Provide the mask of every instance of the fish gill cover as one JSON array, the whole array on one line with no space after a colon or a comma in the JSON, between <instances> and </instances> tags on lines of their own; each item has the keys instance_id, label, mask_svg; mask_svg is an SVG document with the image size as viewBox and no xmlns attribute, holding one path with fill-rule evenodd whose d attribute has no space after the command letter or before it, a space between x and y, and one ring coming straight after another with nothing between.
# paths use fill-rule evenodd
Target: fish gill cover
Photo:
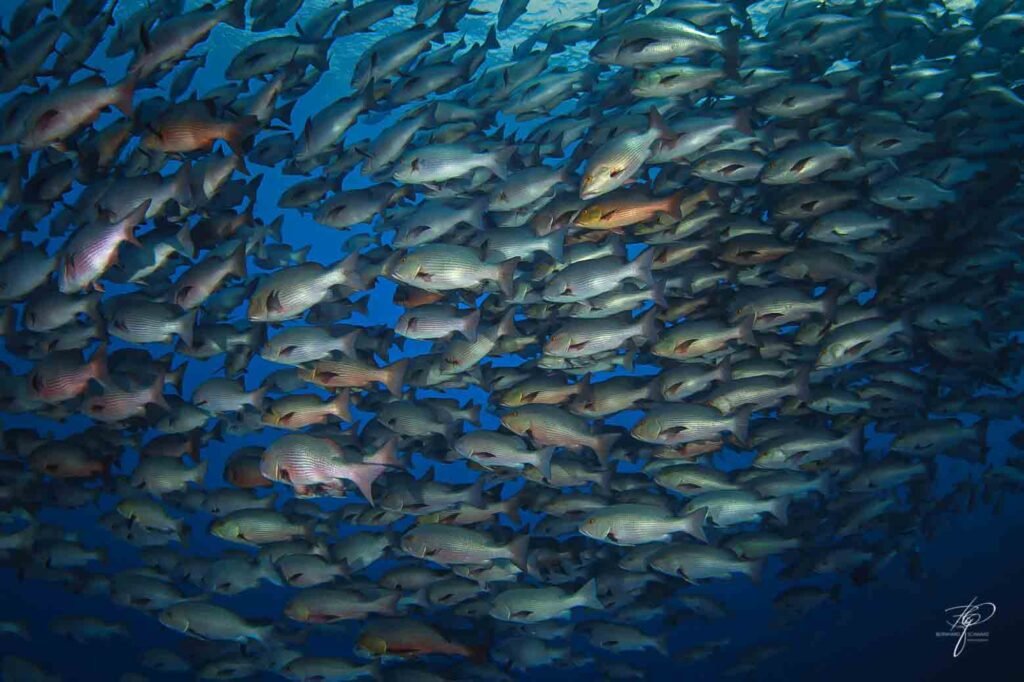
<instances>
[{"instance_id":1,"label":"fish gill cover","mask_svg":"<svg viewBox=\"0 0 1024 682\"><path fill-rule=\"evenodd\" d=\"M4 681L197 679L382 680L932 678L1006 669L1021 631L1021 383L1024 99L1024 20L1019 3L815 2L448 0L220 0L215 3L22 0L4 3L0 80L0 154L3 454L0 463L0 675Z\"/></svg>"}]
</instances>

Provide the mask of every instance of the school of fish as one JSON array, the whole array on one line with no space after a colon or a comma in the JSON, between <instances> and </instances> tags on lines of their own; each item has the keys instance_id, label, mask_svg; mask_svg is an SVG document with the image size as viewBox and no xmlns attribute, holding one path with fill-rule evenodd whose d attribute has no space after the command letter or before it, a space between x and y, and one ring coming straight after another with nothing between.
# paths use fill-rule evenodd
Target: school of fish
<instances>
[{"instance_id":1,"label":"school of fish","mask_svg":"<svg viewBox=\"0 0 1024 682\"><path fill-rule=\"evenodd\" d=\"M716 656L732 675L753 675L770 656L785 656L780 637L744 651L723 640L668 641L682 618L729 619L733 605L704 591L718 581L783 581L774 604L790 622L854 593L886 570L925 571L928 540L956 514L1024 490L1024 435L992 437L1020 429L1024 267L1024 8L1010 0L986 0L958 9L921 1L732 3L709 0L602 0L585 12L543 24L540 0L220 0L215 3L23 0L8 12L0 54L0 297L7 362L0 373L3 449L0 465L0 564L17 578L107 598L180 634L181 647L145 650L124 682L183 672L202 679L280 678L298 680L518 680L547 665L602 679L647 679L648 665L678 668ZM0 638L42 636L92 642L132 636L125 623L69 612L34 634L17 619L0 620ZM3 680L56 680L48 662L9 654L0 667ZM243 617L230 598L258 588L284 595L281 610ZM57 509L95 518L101 545L42 513ZM329 260L309 258L318 235L345 231L344 248ZM334 79L330 103L298 117L322 77ZM310 635L348 636L328 657L305 648ZM222 70L206 61L212 43L242 44ZM218 375L197 377L198 362L214 359ZM400 312L390 324L379 302L389 297ZM48 424L77 427L59 438Z\"/></svg>"}]
</instances>

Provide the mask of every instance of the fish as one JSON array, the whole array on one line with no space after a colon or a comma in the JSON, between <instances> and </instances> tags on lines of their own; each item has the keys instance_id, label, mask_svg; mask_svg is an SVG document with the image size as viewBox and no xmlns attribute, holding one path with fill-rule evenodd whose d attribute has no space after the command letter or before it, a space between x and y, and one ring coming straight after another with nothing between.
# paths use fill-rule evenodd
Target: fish
<instances>
[{"instance_id":1,"label":"fish","mask_svg":"<svg viewBox=\"0 0 1024 682\"><path fill-rule=\"evenodd\" d=\"M0 238L0 391L5 457L0 465L0 566L53 603L50 621L29 618L14 605L0 626L11 645L0 675L12 679L75 678L71 657L34 662L19 655L26 640L63 652L64 640L117 644L125 655L96 659L97 675L132 681L173 671L216 680L274 674L287 679L510 679L547 673L641 680L678 663L700 661L707 676L775 674L799 658L779 643L807 638L805 615L820 615L827 635L866 584L938 572L932 548L954 529L1000 529L1022 489L1019 380L1022 272L1019 167L1024 101L1015 91L1021 18L1005 0L986 0L975 7L753 5L690 0L602 0L553 19L525 0L375 0L320 3L220 0L186 9L180 1L127 8L105 0L21 1L7 12L0 51L0 200L7 226ZM730 628L753 603L768 609L772 635L704 641L679 651L664 635L688 618ZM102 605L132 608L131 627L155 621L167 628L161 649L125 648L128 623ZM347 629L329 653L318 649L319 634ZM61 590L89 598L64 603Z\"/></svg>"}]
</instances>

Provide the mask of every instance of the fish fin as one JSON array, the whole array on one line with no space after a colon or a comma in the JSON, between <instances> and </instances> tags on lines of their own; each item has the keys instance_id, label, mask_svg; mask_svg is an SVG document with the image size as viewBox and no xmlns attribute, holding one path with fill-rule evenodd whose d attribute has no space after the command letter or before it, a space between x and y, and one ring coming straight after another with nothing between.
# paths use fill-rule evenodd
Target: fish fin
<instances>
[{"instance_id":1,"label":"fish fin","mask_svg":"<svg viewBox=\"0 0 1024 682\"><path fill-rule=\"evenodd\" d=\"M658 317L659 309L656 307L652 307L641 317L641 334L644 340L652 343L657 340L661 328Z\"/></svg>"},{"instance_id":2,"label":"fish fin","mask_svg":"<svg viewBox=\"0 0 1024 682\"><path fill-rule=\"evenodd\" d=\"M503 180L507 178L509 165L516 151L516 147L512 146L508 146L494 152L492 162L487 166L493 173Z\"/></svg>"},{"instance_id":3,"label":"fish fin","mask_svg":"<svg viewBox=\"0 0 1024 682\"><path fill-rule=\"evenodd\" d=\"M764 559L757 559L759 560L750 561L745 563L745 569L752 582L757 583L761 583L765 561Z\"/></svg>"},{"instance_id":4,"label":"fish fin","mask_svg":"<svg viewBox=\"0 0 1024 682\"><path fill-rule=\"evenodd\" d=\"M723 70L727 78L739 81L740 52L741 26L731 26L720 34L723 47L724 64Z\"/></svg>"},{"instance_id":5,"label":"fish fin","mask_svg":"<svg viewBox=\"0 0 1024 682\"><path fill-rule=\"evenodd\" d=\"M676 133L669 128L657 108L652 106L648 113L649 128L656 131L659 139L670 141L676 139Z\"/></svg>"},{"instance_id":6,"label":"fish fin","mask_svg":"<svg viewBox=\"0 0 1024 682\"><path fill-rule=\"evenodd\" d=\"M344 284L356 289L361 289L365 288L365 283L359 272L358 252L352 252L341 261L331 268L331 273L337 280L334 285Z\"/></svg>"},{"instance_id":7,"label":"fish fin","mask_svg":"<svg viewBox=\"0 0 1024 682\"><path fill-rule=\"evenodd\" d=\"M510 555L510 562L526 574L528 569L527 566L529 547L529 535L522 535L517 537L507 545Z\"/></svg>"},{"instance_id":8,"label":"fish fin","mask_svg":"<svg viewBox=\"0 0 1024 682\"><path fill-rule=\"evenodd\" d=\"M339 417L342 421L351 423L353 421L350 408L350 394L351 392L349 388L344 388L330 401L331 407L335 416Z\"/></svg>"},{"instance_id":9,"label":"fish fin","mask_svg":"<svg viewBox=\"0 0 1024 682\"><path fill-rule=\"evenodd\" d=\"M366 464L370 464L389 467L401 468L404 465L398 456L398 437L391 437L372 454L362 461Z\"/></svg>"},{"instance_id":10,"label":"fish fin","mask_svg":"<svg viewBox=\"0 0 1024 682\"><path fill-rule=\"evenodd\" d=\"M246 25L245 6L245 0L229 0L229 3L222 8L227 11L222 22L237 29L245 29Z\"/></svg>"},{"instance_id":11,"label":"fish fin","mask_svg":"<svg viewBox=\"0 0 1024 682\"><path fill-rule=\"evenodd\" d=\"M733 421L732 432L736 439L741 443L746 443L749 435L749 423L752 412L752 408L750 405L739 408L733 416Z\"/></svg>"},{"instance_id":12,"label":"fish fin","mask_svg":"<svg viewBox=\"0 0 1024 682\"><path fill-rule=\"evenodd\" d=\"M179 254L189 258L193 258L195 254L195 247L191 237L191 226L186 222L177 233L175 237L178 247L176 250Z\"/></svg>"},{"instance_id":13,"label":"fish fin","mask_svg":"<svg viewBox=\"0 0 1024 682\"><path fill-rule=\"evenodd\" d=\"M259 127L259 120L254 116L246 116L241 119L230 124L224 132L223 139L235 155L241 157L245 155L247 151L247 140L251 138L251 134Z\"/></svg>"},{"instance_id":14,"label":"fish fin","mask_svg":"<svg viewBox=\"0 0 1024 682\"><path fill-rule=\"evenodd\" d=\"M753 327L755 319L755 315L748 315L740 321L738 328L738 336L741 342L748 346L759 347L759 344L753 331Z\"/></svg>"},{"instance_id":15,"label":"fish fin","mask_svg":"<svg viewBox=\"0 0 1024 682\"><path fill-rule=\"evenodd\" d=\"M596 610L604 610L606 606L599 600L596 579L591 577L574 595L577 605Z\"/></svg>"},{"instance_id":16,"label":"fish fin","mask_svg":"<svg viewBox=\"0 0 1024 682\"><path fill-rule=\"evenodd\" d=\"M471 506L478 509L483 509L487 506L483 496L485 478L482 476L477 478L475 482L466 490L466 503Z\"/></svg>"},{"instance_id":17,"label":"fish fin","mask_svg":"<svg viewBox=\"0 0 1024 682\"><path fill-rule=\"evenodd\" d=\"M510 297L514 295L515 287L514 279L517 265L521 261L517 256L501 263L498 270L498 283L501 290L505 295Z\"/></svg>"},{"instance_id":18,"label":"fish fin","mask_svg":"<svg viewBox=\"0 0 1024 682\"><path fill-rule=\"evenodd\" d=\"M788 509L790 501L790 497L779 497L772 500L769 510L769 513L784 525L788 525Z\"/></svg>"},{"instance_id":19,"label":"fish fin","mask_svg":"<svg viewBox=\"0 0 1024 682\"><path fill-rule=\"evenodd\" d=\"M286 124L290 130L292 114L295 106L298 101L298 98L276 109L273 114L273 118L278 120Z\"/></svg>"},{"instance_id":20,"label":"fish fin","mask_svg":"<svg viewBox=\"0 0 1024 682\"><path fill-rule=\"evenodd\" d=\"M237 277L244 280L247 276L246 245L242 241L229 258L232 263L230 272Z\"/></svg>"},{"instance_id":21,"label":"fish fin","mask_svg":"<svg viewBox=\"0 0 1024 682\"><path fill-rule=\"evenodd\" d=\"M193 346L195 326L199 310L198 308L188 313L178 320L176 326L178 335L186 347L190 348Z\"/></svg>"},{"instance_id":22,"label":"fish fin","mask_svg":"<svg viewBox=\"0 0 1024 682\"><path fill-rule=\"evenodd\" d=\"M481 314L480 309L476 309L463 319L461 333L470 343L475 342L478 336L478 331Z\"/></svg>"},{"instance_id":23,"label":"fish fin","mask_svg":"<svg viewBox=\"0 0 1024 682\"><path fill-rule=\"evenodd\" d=\"M133 96L137 82L137 76L134 74L129 74L116 88L117 96L113 104L117 108L129 119L133 118L134 114Z\"/></svg>"},{"instance_id":24,"label":"fish fin","mask_svg":"<svg viewBox=\"0 0 1024 682\"><path fill-rule=\"evenodd\" d=\"M553 456L557 449L555 446L549 446L537 451L537 467L546 481L551 479L551 465Z\"/></svg>"},{"instance_id":25,"label":"fish fin","mask_svg":"<svg viewBox=\"0 0 1024 682\"><path fill-rule=\"evenodd\" d=\"M704 527L708 512L708 507L704 506L693 511L683 517L680 529L681 530L700 542L707 543L708 540L704 532Z\"/></svg>"},{"instance_id":26,"label":"fish fin","mask_svg":"<svg viewBox=\"0 0 1024 682\"><path fill-rule=\"evenodd\" d=\"M97 348L90 360L90 365L92 369L92 378L105 386L110 385L110 378L108 370L107 361L108 354L106 342L102 342Z\"/></svg>"},{"instance_id":27,"label":"fish fin","mask_svg":"<svg viewBox=\"0 0 1024 682\"><path fill-rule=\"evenodd\" d=\"M519 526L522 522L520 511L521 500L518 494L505 500L502 510L509 519L514 525Z\"/></svg>"},{"instance_id":28,"label":"fish fin","mask_svg":"<svg viewBox=\"0 0 1024 682\"><path fill-rule=\"evenodd\" d=\"M987 462L988 446L988 430L989 420L986 418L982 418L973 426L979 446L980 458L983 463Z\"/></svg>"},{"instance_id":29,"label":"fish fin","mask_svg":"<svg viewBox=\"0 0 1024 682\"><path fill-rule=\"evenodd\" d=\"M145 21L140 23L139 30L139 41L143 48L144 53L151 53L153 48L149 33L149 29Z\"/></svg>"},{"instance_id":30,"label":"fish fin","mask_svg":"<svg viewBox=\"0 0 1024 682\"><path fill-rule=\"evenodd\" d=\"M854 453L859 455L863 454L864 426L859 426L851 431L847 440L849 449Z\"/></svg>"},{"instance_id":31,"label":"fish fin","mask_svg":"<svg viewBox=\"0 0 1024 682\"><path fill-rule=\"evenodd\" d=\"M556 262L560 262L563 258L565 241L568 229L563 227L548 234L548 253Z\"/></svg>"},{"instance_id":32,"label":"fish fin","mask_svg":"<svg viewBox=\"0 0 1024 682\"><path fill-rule=\"evenodd\" d=\"M664 282L656 281L654 286L650 287L651 298L655 306L663 310L667 310L669 306L665 293L665 286Z\"/></svg>"},{"instance_id":33,"label":"fish fin","mask_svg":"<svg viewBox=\"0 0 1024 682\"><path fill-rule=\"evenodd\" d=\"M407 358L398 361L388 366L386 372L386 377L384 383L388 390L394 397L402 397L402 390L409 361Z\"/></svg>"},{"instance_id":34,"label":"fish fin","mask_svg":"<svg viewBox=\"0 0 1024 682\"><path fill-rule=\"evenodd\" d=\"M796 398L802 402L807 404L811 399L810 378L812 367L809 363L798 369L793 380L796 391Z\"/></svg>"},{"instance_id":35,"label":"fish fin","mask_svg":"<svg viewBox=\"0 0 1024 682\"><path fill-rule=\"evenodd\" d=\"M751 112L750 107L744 107L737 111L733 119L733 128L741 133L748 136L753 135L753 131L750 120Z\"/></svg>"},{"instance_id":36,"label":"fish fin","mask_svg":"<svg viewBox=\"0 0 1024 682\"><path fill-rule=\"evenodd\" d=\"M622 366L626 371L634 371L636 357L638 353L637 348L630 348L623 356L623 362Z\"/></svg>"},{"instance_id":37,"label":"fish fin","mask_svg":"<svg viewBox=\"0 0 1024 682\"><path fill-rule=\"evenodd\" d=\"M348 473L347 479L353 482L363 496L371 506L375 506L372 490L373 482L383 474L385 469L378 466L354 466Z\"/></svg>"}]
</instances>

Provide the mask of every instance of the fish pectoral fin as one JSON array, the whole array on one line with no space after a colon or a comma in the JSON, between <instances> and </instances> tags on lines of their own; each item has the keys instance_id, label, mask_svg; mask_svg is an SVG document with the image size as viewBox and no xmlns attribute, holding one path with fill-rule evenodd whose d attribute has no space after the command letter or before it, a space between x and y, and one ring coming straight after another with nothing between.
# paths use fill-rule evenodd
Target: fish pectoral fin
<instances>
[{"instance_id":1,"label":"fish pectoral fin","mask_svg":"<svg viewBox=\"0 0 1024 682\"><path fill-rule=\"evenodd\" d=\"M273 312L280 313L284 311L284 307L280 299L280 293L276 290L272 290L267 297L267 310Z\"/></svg>"}]
</instances>

